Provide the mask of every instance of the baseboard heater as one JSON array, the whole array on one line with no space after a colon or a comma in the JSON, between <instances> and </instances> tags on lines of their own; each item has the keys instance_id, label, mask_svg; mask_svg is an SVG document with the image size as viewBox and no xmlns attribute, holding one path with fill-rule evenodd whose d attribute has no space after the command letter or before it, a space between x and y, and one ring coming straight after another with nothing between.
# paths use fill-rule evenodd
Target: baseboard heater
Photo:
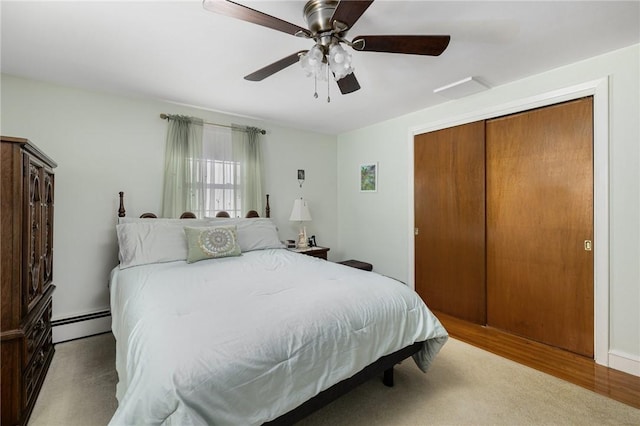
<instances>
[{"instance_id":1,"label":"baseboard heater","mask_svg":"<svg viewBox=\"0 0 640 426\"><path fill-rule=\"evenodd\" d=\"M53 320L51 322L53 337L53 344L77 339L111 331L111 314L109 308L101 311Z\"/></svg>"},{"instance_id":2,"label":"baseboard heater","mask_svg":"<svg viewBox=\"0 0 640 426\"><path fill-rule=\"evenodd\" d=\"M53 327L75 323L99 318L106 317L111 315L110 310L107 309L102 311L65 318L51 321L51 326Z\"/></svg>"}]
</instances>

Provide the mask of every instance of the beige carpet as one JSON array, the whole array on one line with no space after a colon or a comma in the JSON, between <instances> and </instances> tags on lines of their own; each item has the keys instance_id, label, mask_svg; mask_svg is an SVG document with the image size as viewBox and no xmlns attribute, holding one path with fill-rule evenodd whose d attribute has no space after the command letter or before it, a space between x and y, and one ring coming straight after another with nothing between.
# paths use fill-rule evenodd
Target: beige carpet
<instances>
[{"instance_id":1,"label":"beige carpet","mask_svg":"<svg viewBox=\"0 0 640 426\"><path fill-rule=\"evenodd\" d=\"M437 358L428 374L422 374L410 359L396 368L394 388L387 388L377 379L371 380L301 422L301 426L331 425L553 425L640 425L640 411L626 405L455 340L450 339ZM30 421L29 426L74 426L106 425L117 406L114 395L117 378L114 368L115 344L111 333L58 344L52 364Z\"/></svg>"}]
</instances>

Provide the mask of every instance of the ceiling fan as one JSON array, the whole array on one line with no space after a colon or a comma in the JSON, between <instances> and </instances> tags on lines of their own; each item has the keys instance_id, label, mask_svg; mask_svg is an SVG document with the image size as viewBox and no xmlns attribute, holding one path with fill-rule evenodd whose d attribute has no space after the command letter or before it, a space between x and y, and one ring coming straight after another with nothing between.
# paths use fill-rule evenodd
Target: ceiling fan
<instances>
[{"instance_id":1,"label":"ceiling fan","mask_svg":"<svg viewBox=\"0 0 640 426\"><path fill-rule=\"evenodd\" d=\"M307 74L323 81L331 71L343 95L359 90L360 86L353 72L350 54L341 45L346 45L357 51L368 51L407 54L437 56L444 52L450 41L450 35L369 35L357 36L350 41L346 37L348 32L373 2L373 0L309 0L304 7L303 15L308 25L307 29L253 9L233 1L217 0L203 0L203 7L209 11L249 22L300 37L311 39L316 43L311 49L299 51L279 60L244 77L248 81L260 81L280 71L297 62L301 63Z\"/></svg>"}]
</instances>

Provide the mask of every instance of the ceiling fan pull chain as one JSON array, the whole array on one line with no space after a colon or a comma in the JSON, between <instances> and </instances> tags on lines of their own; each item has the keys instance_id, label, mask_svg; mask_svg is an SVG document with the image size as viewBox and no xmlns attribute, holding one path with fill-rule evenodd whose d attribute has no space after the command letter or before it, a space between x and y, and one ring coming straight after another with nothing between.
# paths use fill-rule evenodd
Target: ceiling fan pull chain
<instances>
[{"instance_id":1,"label":"ceiling fan pull chain","mask_svg":"<svg viewBox=\"0 0 640 426\"><path fill-rule=\"evenodd\" d=\"M331 86L330 71L329 66L327 66L327 103L330 103L330 84Z\"/></svg>"},{"instance_id":2,"label":"ceiling fan pull chain","mask_svg":"<svg viewBox=\"0 0 640 426\"><path fill-rule=\"evenodd\" d=\"M314 73L313 78L313 97L317 99L318 99L318 75L317 77Z\"/></svg>"},{"instance_id":3,"label":"ceiling fan pull chain","mask_svg":"<svg viewBox=\"0 0 640 426\"><path fill-rule=\"evenodd\" d=\"M317 77L314 73L314 98L318 99L317 86Z\"/></svg>"}]
</instances>

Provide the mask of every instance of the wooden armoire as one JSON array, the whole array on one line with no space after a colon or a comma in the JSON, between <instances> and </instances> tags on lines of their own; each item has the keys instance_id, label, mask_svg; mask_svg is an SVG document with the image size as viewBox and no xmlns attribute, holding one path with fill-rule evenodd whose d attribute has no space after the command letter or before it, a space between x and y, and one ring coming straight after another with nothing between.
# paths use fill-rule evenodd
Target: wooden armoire
<instances>
[{"instance_id":1,"label":"wooden armoire","mask_svg":"<svg viewBox=\"0 0 640 426\"><path fill-rule=\"evenodd\" d=\"M27 139L1 136L0 201L0 263L1 305L0 321L1 351L1 425L26 425L52 359L54 351L51 326L53 282L53 248L54 170L56 163Z\"/></svg>"},{"instance_id":2,"label":"wooden armoire","mask_svg":"<svg viewBox=\"0 0 640 426\"><path fill-rule=\"evenodd\" d=\"M594 353L593 228L593 97L588 97L563 103L422 134L415 137L414 150L415 226L419 231L415 238L416 290L432 309L476 324L485 325L592 358Z\"/></svg>"}]
</instances>

